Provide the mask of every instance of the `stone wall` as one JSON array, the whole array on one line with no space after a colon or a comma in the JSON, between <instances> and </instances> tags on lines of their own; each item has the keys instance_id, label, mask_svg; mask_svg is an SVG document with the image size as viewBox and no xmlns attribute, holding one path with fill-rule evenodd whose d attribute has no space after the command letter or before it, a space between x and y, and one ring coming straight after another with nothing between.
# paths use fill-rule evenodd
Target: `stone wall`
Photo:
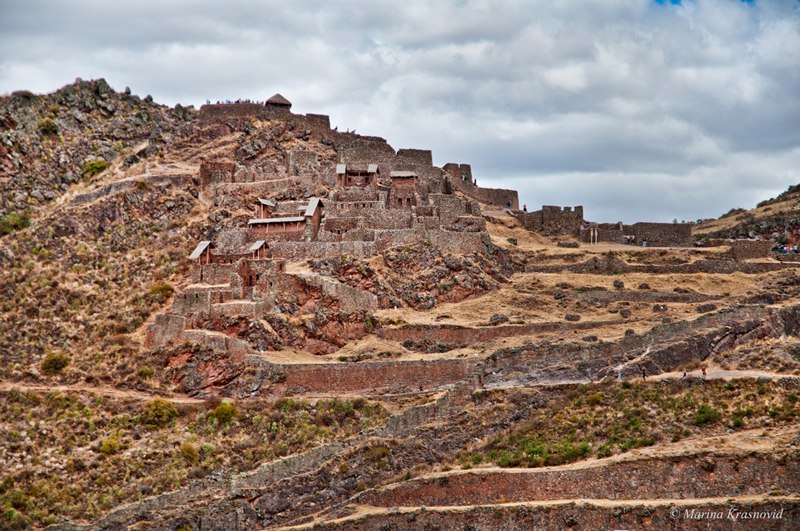
<instances>
[{"instance_id":1,"label":"stone wall","mask_svg":"<svg viewBox=\"0 0 800 531\"><path fill-rule=\"evenodd\" d=\"M541 223L543 232L550 234L572 234L577 235L583 222L583 206L568 207L548 206L542 206L541 215L542 219Z\"/></svg>"},{"instance_id":2,"label":"stone wall","mask_svg":"<svg viewBox=\"0 0 800 531\"><path fill-rule=\"evenodd\" d=\"M389 175L383 166L389 166L389 162L394 160L395 155L395 151L383 138L371 136L361 136L350 133L339 133L335 136L334 143L341 163L374 163L378 164L382 174Z\"/></svg>"},{"instance_id":3,"label":"stone wall","mask_svg":"<svg viewBox=\"0 0 800 531\"><path fill-rule=\"evenodd\" d=\"M412 212L403 210L381 210L379 211L368 209L363 211L363 226L378 230L388 230L407 229L412 227Z\"/></svg>"},{"instance_id":4,"label":"stone wall","mask_svg":"<svg viewBox=\"0 0 800 531\"><path fill-rule=\"evenodd\" d=\"M514 210L519 210L519 205L518 192L515 190L491 188L484 188L476 185L472 175L471 165L466 164L447 163L442 169L448 174L452 188L482 203L505 208L509 207Z\"/></svg>"},{"instance_id":5,"label":"stone wall","mask_svg":"<svg viewBox=\"0 0 800 531\"><path fill-rule=\"evenodd\" d=\"M555 235L557 234L578 236L583 222L583 206L567 207L544 205L541 210L532 212L515 212L515 215L526 228L531 231Z\"/></svg>"},{"instance_id":6,"label":"stone wall","mask_svg":"<svg viewBox=\"0 0 800 531\"><path fill-rule=\"evenodd\" d=\"M458 473L420 479L404 483L396 487L369 492L360 497L359 503L376 506L442 506L491 504L517 502L530 500L601 499L696 498L763 494L774 489L793 490L800 482L800 466L795 462L780 463L764 456L715 456L710 470L711 457L685 456L679 459L649 459L608 463L604 466L588 466L571 468L555 467L551 470L497 471Z\"/></svg>"},{"instance_id":7,"label":"stone wall","mask_svg":"<svg viewBox=\"0 0 800 531\"><path fill-rule=\"evenodd\" d=\"M213 184L234 182L234 178L236 171L236 164L233 162L209 161L204 161L200 163L199 176L201 186L208 186Z\"/></svg>"},{"instance_id":8,"label":"stone wall","mask_svg":"<svg viewBox=\"0 0 800 531\"><path fill-rule=\"evenodd\" d=\"M317 154L313 151L305 149L298 148L290 150L286 153L286 161L287 171L290 176L312 175L318 173L320 166Z\"/></svg>"},{"instance_id":9,"label":"stone wall","mask_svg":"<svg viewBox=\"0 0 800 531\"><path fill-rule=\"evenodd\" d=\"M269 197L279 192L289 189L309 184L312 180L301 178L291 177L272 180L264 180L252 182L220 183L216 188L216 193L218 196L224 194L235 194L244 193L254 197Z\"/></svg>"},{"instance_id":10,"label":"stone wall","mask_svg":"<svg viewBox=\"0 0 800 531\"><path fill-rule=\"evenodd\" d=\"M253 319L259 318L268 312L273 307L272 303L261 301L235 300L234 301L214 304L212 304L210 314L211 318L234 317L244 316Z\"/></svg>"},{"instance_id":11,"label":"stone wall","mask_svg":"<svg viewBox=\"0 0 800 531\"><path fill-rule=\"evenodd\" d=\"M446 226L452 223L460 217L465 215L472 214L471 205L468 212L468 203L458 196L442 194L430 194L430 201L437 210L443 226Z\"/></svg>"},{"instance_id":12,"label":"stone wall","mask_svg":"<svg viewBox=\"0 0 800 531\"><path fill-rule=\"evenodd\" d=\"M280 258L290 260L315 259L326 257L335 257L346 255L355 258L369 258L378 252L373 242L322 242L268 242L270 255L274 258Z\"/></svg>"},{"instance_id":13,"label":"stone wall","mask_svg":"<svg viewBox=\"0 0 800 531\"><path fill-rule=\"evenodd\" d=\"M379 195L379 191L373 186L362 188L349 188L336 190L333 194L334 201L339 202L357 202L378 201L382 201Z\"/></svg>"},{"instance_id":14,"label":"stone wall","mask_svg":"<svg viewBox=\"0 0 800 531\"><path fill-rule=\"evenodd\" d=\"M145 343L146 348L152 349L158 347L171 343L181 338L182 333L186 327L186 318L182 316L170 313L156 315L154 322L147 327Z\"/></svg>"},{"instance_id":15,"label":"stone wall","mask_svg":"<svg viewBox=\"0 0 800 531\"><path fill-rule=\"evenodd\" d=\"M432 157L432 150L412 149L406 148L397 150L397 157L403 159L405 161L424 166L433 166Z\"/></svg>"},{"instance_id":16,"label":"stone wall","mask_svg":"<svg viewBox=\"0 0 800 531\"><path fill-rule=\"evenodd\" d=\"M467 377L470 367L470 362L460 360L426 360L402 362L381 362L365 364L301 364L285 365L286 385L288 389L298 392L347 392L364 391L372 389L402 390L423 388L428 389L460 381Z\"/></svg>"},{"instance_id":17,"label":"stone wall","mask_svg":"<svg viewBox=\"0 0 800 531\"><path fill-rule=\"evenodd\" d=\"M764 258L772 256L771 250L773 243L768 240L732 240L730 243L730 251L735 260L744 260L749 259Z\"/></svg>"},{"instance_id":18,"label":"stone wall","mask_svg":"<svg viewBox=\"0 0 800 531\"><path fill-rule=\"evenodd\" d=\"M235 274L236 268L234 264L220 264L213 263L203 265L197 264L193 264L191 273L192 279L192 283L197 284L203 283L213 285L228 284L231 279L231 275Z\"/></svg>"},{"instance_id":19,"label":"stone wall","mask_svg":"<svg viewBox=\"0 0 800 531\"><path fill-rule=\"evenodd\" d=\"M615 224L598 224L595 228L598 242L608 242L620 244L626 243L624 238L625 234L621 223ZM590 243L592 235L591 227L587 225L582 225L579 232L580 241L586 243Z\"/></svg>"},{"instance_id":20,"label":"stone wall","mask_svg":"<svg viewBox=\"0 0 800 531\"><path fill-rule=\"evenodd\" d=\"M178 174L171 174L167 175L141 176L136 178L118 181L95 189L85 193L76 195L69 203L69 206L81 205L112 195L122 192L136 189L142 182L150 185L162 187L175 186L187 186L192 184L192 178L190 175Z\"/></svg>"},{"instance_id":21,"label":"stone wall","mask_svg":"<svg viewBox=\"0 0 800 531\"><path fill-rule=\"evenodd\" d=\"M512 504L495 506L479 505L466 508L438 507L421 507L407 510L387 509L383 511L363 511L354 516L330 522L314 522L313 531L379 531L394 530L415 531L514 530L565 529L572 530L663 529L731 531L735 530L762 531L781 529L797 529L800 525L800 503L794 497L770 500L734 499L722 501L716 500L681 500L671 505L660 501L611 504L585 500L530 504ZM751 519L744 522L726 518L730 507L742 512L760 512L781 513L781 519ZM721 514L718 519L686 518L677 519L672 515L674 510ZM307 525L296 530L311 530L311 524Z\"/></svg>"},{"instance_id":22,"label":"stone wall","mask_svg":"<svg viewBox=\"0 0 800 531\"><path fill-rule=\"evenodd\" d=\"M633 234L636 238L635 243L640 246L646 238L648 246L657 247L690 247L693 245L692 228L692 224L668 223L660 223L640 222L624 228L626 234Z\"/></svg>"},{"instance_id":23,"label":"stone wall","mask_svg":"<svg viewBox=\"0 0 800 531\"><path fill-rule=\"evenodd\" d=\"M378 300L376 295L372 293L340 282L331 278L316 275L298 274L289 274L285 276L296 278L303 285L309 286L319 289L326 299L337 301L340 309L347 313L351 313L368 310L374 310L378 308ZM284 286L291 285L276 278L278 282L278 289Z\"/></svg>"},{"instance_id":24,"label":"stone wall","mask_svg":"<svg viewBox=\"0 0 800 531\"><path fill-rule=\"evenodd\" d=\"M177 294L174 298L171 312L180 315L188 315L200 313L206 313L210 312L211 306L211 292L206 288L194 288L190 287Z\"/></svg>"},{"instance_id":25,"label":"stone wall","mask_svg":"<svg viewBox=\"0 0 800 531\"><path fill-rule=\"evenodd\" d=\"M235 104L210 104L202 105L199 110L199 117L201 124L206 124L215 122L236 121L248 120L252 118L260 118L265 117L265 108L263 104L253 103L239 103Z\"/></svg>"}]
</instances>

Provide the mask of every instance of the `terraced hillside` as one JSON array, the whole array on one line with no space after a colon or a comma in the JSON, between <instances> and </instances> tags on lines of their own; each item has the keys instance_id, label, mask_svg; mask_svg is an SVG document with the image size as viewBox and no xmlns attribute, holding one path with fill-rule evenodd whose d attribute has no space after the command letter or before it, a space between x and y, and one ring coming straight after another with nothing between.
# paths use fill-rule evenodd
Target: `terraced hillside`
<instances>
[{"instance_id":1,"label":"terraced hillside","mask_svg":"<svg viewBox=\"0 0 800 531\"><path fill-rule=\"evenodd\" d=\"M724 247L648 248L606 244L565 248L543 235L527 231L508 211L485 203L474 213L473 199L448 188L446 172L428 163L422 150L397 150L379 139L332 131L318 115L268 115L258 109L211 116L188 109L166 109L93 82L80 82L50 96L14 95L3 100L4 137L6 154L36 166L36 187L54 191L41 202L3 197L4 234L0 239L0 463L0 529L330 529L717 528L792 529L800 526L800 301L800 264L771 257L741 260ZM301 240L265 247L274 255L253 258L218 252L236 265L256 261L264 277L247 286L187 259L199 241L222 241L253 218L252 205L265 196L276 205L330 201L327 241L306 242L320 252L308 256ZM352 229L342 210L385 210L365 193L341 189L340 169L356 157L378 159L401 180L418 171L412 228L391 225L405 218L395 212ZM73 141L81 145L80 165L103 159L105 167L74 182L54 179L59 158L36 154ZM136 129L110 152L103 138L129 123L128 104L160 124L143 140ZM235 169L231 182L207 183L209 163L223 161ZM20 190L29 186L19 172L5 165L0 179ZM49 112L63 141L38 124ZM710 224L697 230L704 235L739 228ZM71 124L76 105L86 132ZM462 236L475 245L466 250L452 244ZM91 131L97 143L79 143ZM463 209L446 220L446 209Z\"/></svg>"}]
</instances>

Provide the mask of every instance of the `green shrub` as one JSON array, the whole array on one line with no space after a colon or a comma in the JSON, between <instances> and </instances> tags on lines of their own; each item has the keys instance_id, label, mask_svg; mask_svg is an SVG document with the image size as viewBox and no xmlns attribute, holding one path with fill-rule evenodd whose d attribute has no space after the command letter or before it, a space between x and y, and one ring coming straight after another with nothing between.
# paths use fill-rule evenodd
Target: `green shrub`
<instances>
[{"instance_id":1,"label":"green shrub","mask_svg":"<svg viewBox=\"0 0 800 531\"><path fill-rule=\"evenodd\" d=\"M51 352L49 352L41 364L41 371L45 374L53 375L61 372L69 363L70 359L67 355Z\"/></svg>"},{"instance_id":2,"label":"green shrub","mask_svg":"<svg viewBox=\"0 0 800 531\"><path fill-rule=\"evenodd\" d=\"M193 464L199 461L200 457L199 453L197 449L192 443L188 442L184 442L179 449L180 456L189 464Z\"/></svg>"},{"instance_id":3,"label":"green shrub","mask_svg":"<svg viewBox=\"0 0 800 531\"><path fill-rule=\"evenodd\" d=\"M54 120L50 118L39 119L37 126L38 130L44 136L55 136L58 132L58 127Z\"/></svg>"},{"instance_id":4,"label":"green shrub","mask_svg":"<svg viewBox=\"0 0 800 531\"><path fill-rule=\"evenodd\" d=\"M100 452L105 455L111 455L117 453L121 448L121 444L119 439L119 435L115 433L102 441L99 447Z\"/></svg>"},{"instance_id":5,"label":"green shrub","mask_svg":"<svg viewBox=\"0 0 800 531\"><path fill-rule=\"evenodd\" d=\"M104 171L108 167L108 163L104 160L96 160L85 163L82 174L84 176L93 176L98 174Z\"/></svg>"},{"instance_id":6,"label":"green shrub","mask_svg":"<svg viewBox=\"0 0 800 531\"><path fill-rule=\"evenodd\" d=\"M694 423L699 426L715 422L719 420L722 414L717 410L706 404L701 404L697 409L694 416Z\"/></svg>"},{"instance_id":7,"label":"green shrub","mask_svg":"<svg viewBox=\"0 0 800 531\"><path fill-rule=\"evenodd\" d=\"M225 425L229 423L239 415L236 406L230 402L223 402L212 411L209 414L209 419L214 419L221 425Z\"/></svg>"},{"instance_id":8,"label":"green shrub","mask_svg":"<svg viewBox=\"0 0 800 531\"><path fill-rule=\"evenodd\" d=\"M150 367L140 367L137 372L138 376L142 379L146 379L151 377L154 373L154 369Z\"/></svg>"},{"instance_id":9,"label":"green shrub","mask_svg":"<svg viewBox=\"0 0 800 531\"><path fill-rule=\"evenodd\" d=\"M26 228L30 225L30 217L25 213L18 214L16 213L11 213L4 216L0 216L0 236L8 235L12 232Z\"/></svg>"},{"instance_id":10,"label":"green shrub","mask_svg":"<svg viewBox=\"0 0 800 531\"><path fill-rule=\"evenodd\" d=\"M592 406L596 406L602 404L604 398L604 394L600 392L590 395L587 399L587 404Z\"/></svg>"},{"instance_id":11,"label":"green shrub","mask_svg":"<svg viewBox=\"0 0 800 531\"><path fill-rule=\"evenodd\" d=\"M16 510L12 508L6 508L2 514L2 520L0 520L0 529L7 529L11 530L24 529L30 526L29 520Z\"/></svg>"},{"instance_id":12,"label":"green shrub","mask_svg":"<svg viewBox=\"0 0 800 531\"><path fill-rule=\"evenodd\" d=\"M160 428L165 426L171 422L174 418L178 416L178 412L174 405L170 402L159 398L156 398L147 403L140 417L140 422L144 425L153 428Z\"/></svg>"},{"instance_id":13,"label":"green shrub","mask_svg":"<svg viewBox=\"0 0 800 531\"><path fill-rule=\"evenodd\" d=\"M612 449L611 445L607 444L603 444L597 448L596 455L599 458L603 458L608 457L612 455Z\"/></svg>"}]
</instances>

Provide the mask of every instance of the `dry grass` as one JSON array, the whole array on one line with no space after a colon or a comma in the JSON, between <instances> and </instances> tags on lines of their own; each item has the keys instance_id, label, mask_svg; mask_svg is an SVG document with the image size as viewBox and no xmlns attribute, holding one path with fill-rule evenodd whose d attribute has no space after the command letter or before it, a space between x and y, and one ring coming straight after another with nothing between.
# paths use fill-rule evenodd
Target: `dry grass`
<instances>
[{"instance_id":1,"label":"dry grass","mask_svg":"<svg viewBox=\"0 0 800 531\"><path fill-rule=\"evenodd\" d=\"M708 437L734 430L795 425L800 414L797 391L775 383L761 383L751 379L736 381L703 381L692 384L679 381L652 383L633 383L586 386L567 388L562 396L543 408L531 410L527 419L472 451L460 452L455 461L469 465L490 462L503 466L522 466L533 467L562 464L592 457L606 457L640 447L675 443L685 438L696 436Z\"/></svg>"},{"instance_id":2,"label":"dry grass","mask_svg":"<svg viewBox=\"0 0 800 531\"><path fill-rule=\"evenodd\" d=\"M207 404L174 406L167 402L122 400L88 394L0 391L0 459L4 464L0 474L0 528L6 529L11 508L36 527L55 522L59 516L79 520L91 520L117 505L176 488L220 468L232 471L244 471L275 458L299 452L322 443L350 436L365 428L381 424L388 414L380 405L362 400L321 400L315 403L289 400L270 401L256 400L234 405L211 400Z\"/></svg>"}]
</instances>

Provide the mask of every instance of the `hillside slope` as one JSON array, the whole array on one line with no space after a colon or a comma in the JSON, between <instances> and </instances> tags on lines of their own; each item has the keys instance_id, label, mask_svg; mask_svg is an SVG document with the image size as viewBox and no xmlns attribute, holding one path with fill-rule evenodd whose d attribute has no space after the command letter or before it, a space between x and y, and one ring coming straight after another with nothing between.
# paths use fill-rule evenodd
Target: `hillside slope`
<instances>
[{"instance_id":1,"label":"hillside slope","mask_svg":"<svg viewBox=\"0 0 800 531\"><path fill-rule=\"evenodd\" d=\"M0 244L0 468L0 529L250 529L286 527L336 529L502 529L512 527L627 528L676 526L673 509L783 511L780 518L759 519L755 528L798 528L800 515L797 420L800 416L800 277L797 264L768 257L742 261L717 248L641 248L614 244L565 248L543 234L529 232L501 206L478 205L475 198L447 186L447 175L424 150L395 150L382 139L332 131L321 115L270 114L257 104L203 110L168 108L112 89L101 81L81 81L45 97L22 92L1 99ZM251 223L300 224L298 210L325 203L316 241L246 238ZM752 215L768 235L792 217L800 193L792 189ZM700 227L701 234L720 237L752 229L731 216ZM344 186L348 177L378 179L376 189ZM202 265L188 257L202 240L210 250ZM701 528L707 523L686 518L678 523ZM281 209L263 220L264 207Z\"/></svg>"},{"instance_id":2,"label":"hillside slope","mask_svg":"<svg viewBox=\"0 0 800 531\"><path fill-rule=\"evenodd\" d=\"M708 220L694 227L693 232L695 236L714 238L747 238L756 236L784 244L789 243L793 244L800 241L800 184L790 187L784 192L773 198L760 202L756 207L749 210L739 209L734 209L716 220Z\"/></svg>"}]
</instances>

